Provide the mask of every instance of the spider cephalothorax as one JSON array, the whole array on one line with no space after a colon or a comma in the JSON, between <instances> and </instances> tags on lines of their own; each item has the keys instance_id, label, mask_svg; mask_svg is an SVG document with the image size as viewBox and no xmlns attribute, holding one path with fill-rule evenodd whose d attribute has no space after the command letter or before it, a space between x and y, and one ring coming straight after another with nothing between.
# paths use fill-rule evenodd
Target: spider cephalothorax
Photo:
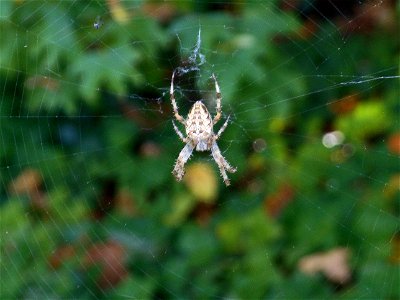
<instances>
[{"instance_id":1,"label":"spider cephalothorax","mask_svg":"<svg viewBox=\"0 0 400 300\"><path fill-rule=\"evenodd\" d=\"M214 133L213 126L221 119L221 95L219 85L213 73L212 77L215 83L216 95L216 114L213 119L205 105L200 101L195 102L190 111L186 119L179 115L174 93L174 79L175 73L173 73L171 79L170 96L174 113L176 119L185 126L186 134L186 138L173 122L174 129L180 138L186 145L180 153L174 168L173 173L177 180L180 181L185 173L184 166L190 157L194 149L198 151L205 151L210 150L214 159L218 166L224 181L227 186L230 184L226 171L233 173L237 170L230 165L222 155L216 142L228 125L229 117L228 118L220 129L217 134Z\"/></svg>"}]
</instances>

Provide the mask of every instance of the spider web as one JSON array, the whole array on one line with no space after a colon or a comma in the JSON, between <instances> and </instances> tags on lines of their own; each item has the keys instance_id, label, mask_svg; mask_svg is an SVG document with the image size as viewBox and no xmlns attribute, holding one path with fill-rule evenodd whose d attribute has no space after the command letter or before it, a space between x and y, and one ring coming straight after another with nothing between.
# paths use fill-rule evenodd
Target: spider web
<instances>
[{"instance_id":1,"label":"spider web","mask_svg":"<svg viewBox=\"0 0 400 300\"><path fill-rule=\"evenodd\" d=\"M398 4L393 1L351 1L347 5L340 1L288 1L192 4L106 1L64 1L56 2L2 1L0 5L0 91L1 275L0 298L295 298L344 296L350 298L398 298L399 226L398 220L399 170L399 79L396 53L400 46L396 33ZM233 186L225 189L212 156L196 151L186 166L186 180L176 183L170 173L183 145L173 131L169 86L173 70L176 74L175 93L181 115L186 116L194 101L202 100L213 115L215 111L215 90L210 75L216 74L222 95L222 118L214 131L230 116L230 123L218 142L223 156L239 170L229 176ZM193 13L194 9L208 9L209 13Z\"/></svg>"}]
</instances>

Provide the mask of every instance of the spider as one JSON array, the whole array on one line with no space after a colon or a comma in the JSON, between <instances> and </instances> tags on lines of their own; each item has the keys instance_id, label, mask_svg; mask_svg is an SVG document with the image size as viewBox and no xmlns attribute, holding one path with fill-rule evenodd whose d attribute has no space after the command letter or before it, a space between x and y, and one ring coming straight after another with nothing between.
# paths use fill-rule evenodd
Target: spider
<instances>
[{"instance_id":1,"label":"spider","mask_svg":"<svg viewBox=\"0 0 400 300\"><path fill-rule=\"evenodd\" d=\"M178 128L173 120L172 122L174 129L182 142L187 144L180 152L172 172L179 182L185 174L184 166L192 154L193 150L200 151L211 151L213 158L217 164L226 186L230 185L229 179L225 171L232 173L236 172L236 168L231 166L222 155L218 146L217 141L228 125L229 116L216 135L213 131L213 126L221 119L221 93L218 83L214 74L211 74L215 84L216 94L216 114L213 119L205 105L200 101L196 101L190 110L186 120L179 113L174 94L174 80L175 72L173 72L171 80L170 93L170 97L172 104L174 115L176 120L185 126L186 134L186 138Z\"/></svg>"}]
</instances>

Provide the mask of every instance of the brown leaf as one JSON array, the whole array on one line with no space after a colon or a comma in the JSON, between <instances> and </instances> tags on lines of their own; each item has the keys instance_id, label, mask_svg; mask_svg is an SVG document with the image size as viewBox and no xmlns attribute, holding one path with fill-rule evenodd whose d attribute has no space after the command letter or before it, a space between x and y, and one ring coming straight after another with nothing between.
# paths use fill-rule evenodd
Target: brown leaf
<instances>
[{"instance_id":1,"label":"brown leaf","mask_svg":"<svg viewBox=\"0 0 400 300\"><path fill-rule=\"evenodd\" d=\"M161 153L161 147L156 143L151 141L147 141L140 145L140 149L139 151L142 156L147 157L156 157L160 155Z\"/></svg>"},{"instance_id":2,"label":"brown leaf","mask_svg":"<svg viewBox=\"0 0 400 300\"><path fill-rule=\"evenodd\" d=\"M51 91L58 91L60 86L60 85L59 81L54 79L50 77L37 75L37 76L30 77L26 80L25 84L28 89L32 89L41 88Z\"/></svg>"},{"instance_id":3,"label":"brown leaf","mask_svg":"<svg viewBox=\"0 0 400 300\"><path fill-rule=\"evenodd\" d=\"M89 267L93 265L101 265L101 273L97 279L97 283L103 288L107 288L112 287L119 283L123 279L125 278L128 273L125 267L124 262L125 256L125 252L124 248L120 244L115 241L108 241L108 242L96 244L89 248L84 259L84 266Z\"/></svg>"},{"instance_id":4,"label":"brown leaf","mask_svg":"<svg viewBox=\"0 0 400 300\"><path fill-rule=\"evenodd\" d=\"M116 199L115 198L116 203L115 205L115 209L119 214L132 217L136 214L136 211L135 202L129 191L125 190L121 190L117 192Z\"/></svg>"},{"instance_id":5,"label":"brown leaf","mask_svg":"<svg viewBox=\"0 0 400 300\"><path fill-rule=\"evenodd\" d=\"M149 16L156 19L161 22L167 22L172 19L172 18L176 13L176 7L168 3L145 3L142 7L143 12Z\"/></svg>"},{"instance_id":6,"label":"brown leaf","mask_svg":"<svg viewBox=\"0 0 400 300\"><path fill-rule=\"evenodd\" d=\"M324 274L329 280L336 283L343 284L348 283L351 277L351 272L348 263L350 252L348 248L338 248L325 252L321 252L306 256L301 259L298 264L299 269L304 273L309 275L313 275L320 272Z\"/></svg>"},{"instance_id":7,"label":"brown leaf","mask_svg":"<svg viewBox=\"0 0 400 300\"><path fill-rule=\"evenodd\" d=\"M73 246L71 245L65 245L60 247L53 253L49 259L49 262L51 266L55 269L59 268L63 263L66 260L71 257L75 255L75 250Z\"/></svg>"},{"instance_id":8,"label":"brown leaf","mask_svg":"<svg viewBox=\"0 0 400 300\"><path fill-rule=\"evenodd\" d=\"M392 252L390 257L390 261L394 264L400 265L400 235L398 234L393 238L392 243Z\"/></svg>"},{"instance_id":9,"label":"brown leaf","mask_svg":"<svg viewBox=\"0 0 400 300\"><path fill-rule=\"evenodd\" d=\"M389 151L395 154L400 155L400 132L399 132L390 136L387 144Z\"/></svg>"},{"instance_id":10,"label":"brown leaf","mask_svg":"<svg viewBox=\"0 0 400 300\"><path fill-rule=\"evenodd\" d=\"M39 172L33 169L26 169L15 179L9 184L9 190L11 194L22 195L28 196L30 201L31 208L36 216L46 217L48 213L48 198L46 194L41 190L42 186L42 178Z\"/></svg>"},{"instance_id":11,"label":"brown leaf","mask_svg":"<svg viewBox=\"0 0 400 300\"><path fill-rule=\"evenodd\" d=\"M329 106L330 110L336 114L340 115L342 114L346 114L354 110L355 108L358 104L360 100L359 96L356 94L351 94L344 97L330 103Z\"/></svg>"},{"instance_id":12,"label":"brown leaf","mask_svg":"<svg viewBox=\"0 0 400 300\"><path fill-rule=\"evenodd\" d=\"M390 198L394 196L400 192L400 173L392 175L384 190L384 195L388 198Z\"/></svg>"},{"instance_id":13,"label":"brown leaf","mask_svg":"<svg viewBox=\"0 0 400 300\"><path fill-rule=\"evenodd\" d=\"M293 200L294 194L294 190L290 184L286 183L283 183L278 189L278 191L271 195L266 198L264 204L265 202L265 208L269 216L275 217L278 216L285 207Z\"/></svg>"},{"instance_id":14,"label":"brown leaf","mask_svg":"<svg viewBox=\"0 0 400 300\"><path fill-rule=\"evenodd\" d=\"M40 174L37 170L31 169L26 169L20 173L18 177L12 181L9 185L9 190L11 194L22 195L27 195L31 196L32 194L36 194L40 189L42 182L42 178Z\"/></svg>"},{"instance_id":15,"label":"brown leaf","mask_svg":"<svg viewBox=\"0 0 400 300\"><path fill-rule=\"evenodd\" d=\"M302 39L307 40L313 37L317 34L318 26L318 24L314 21L310 19L304 22L298 31L298 36Z\"/></svg>"},{"instance_id":16,"label":"brown leaf","mask_svg":"<svg viewBox=\"0 0 400 300\"><path fill-rule=\"evenodd\" d=\"M298 5L300 0L286 0L284 1L280 1L279 4L280 9L286 12L291 12L296 11Z\"/></svg>"},{"instance_id":17,"label":"brown leaf","mask_svg":"<svg viewBox=\"0 0 400 300\"><path fill-rule=\"evenodd\" d=\"M215 204L205 203L199 203L196 208L194 213L196 218L197 223L202 226L206 226L209 222L215 210Z\"/></svg>"},{"instance_id":18,"label":"brown leaf","mask_svg":"<svg viewBox=\"0 0 400 300\"><path fill-rule=\"evenodd\" d=\"M40 191L35 191L37 192L32 192L30 195L31 205L32 209L33 209L44 216L48 214L48 210L49 204L47 194L44 193Z\"/></svg>"},{"instance_id":19,"label":"brown leaf","mask_svg":"<svg viewBox=\"0 0 400 300\"><path fill-rule=\"evenodd\" d=\"M353 18L354 22L348 22L348 20L344 20L339 24L339 28L340 28L346 32L357 32L368 33L372 31L376 28L383 28L386 30L396 30L396 9L395 5L396 1L392 1L370 0L372 1L367 1L361 5L356 7L356 11L354 19Z\"/></svg>"}]
</instances>

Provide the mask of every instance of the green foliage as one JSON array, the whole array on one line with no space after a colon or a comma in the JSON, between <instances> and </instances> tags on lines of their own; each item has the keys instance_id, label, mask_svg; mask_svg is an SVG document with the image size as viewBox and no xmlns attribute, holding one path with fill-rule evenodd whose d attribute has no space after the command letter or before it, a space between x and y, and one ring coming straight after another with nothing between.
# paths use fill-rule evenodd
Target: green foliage
<instances>
[{"instance_id":1,"label":"green foliage","mask_svg":"<svg viewBox=\"0 0 400 300\"><path fill-rule=\"evenodd\" d=\"M394 38L391 29L379 24L362 33L325 19L314 21L315 30L302 19L302 8L284 11L280 1L234 3L221 7L214 3L122 1L0 1L0 278L0 298L81 299L170 299L361 298L395 299L400 297L398 268L400 248L399 225L399 100L398 59L399 39ZM226 189L216 172L210 182L218 182L218 187L207 200L198 199L186 178L178 184L170 173L182 145L173 131L168 93L171 72L193 67L187 74L177 72L176 89L178 104L184 115L196 97L202 97L214 114L214 90L209 77L215 72L223 95L223 119L230 115L232 120L218 143L224 155L239 171L232 175L232 186ZM350 280L336 282L321 270L309 275L299 264L302 258L342 247L349 249ZM340 130L346 139L330 149L320 142L326 132ZM195 57L196 65L189 61L198 40L199 28L201 37L200 52L206 58ZM197 152L194 157L203 165L214 164L210 157ZM104 23L97 29L92 26L99 15ZM351 20L355 22L362 17L354 15Z\"/></svg>"},{"instance_id":2,"label":"green foliage","mask_svg":"<svg viewBox=\"0 0 400 300\"><path fill-rule=\"evenodd\" d=\"M393 118L387 111L383 103L376 101L371 101L368 103L364 103L358 106L351 115L338 119L336 127L341 130L353 140L364 141L367 137L377 135L385 131L390 127L390 122Z\"/></svg>"}]
</instances>

